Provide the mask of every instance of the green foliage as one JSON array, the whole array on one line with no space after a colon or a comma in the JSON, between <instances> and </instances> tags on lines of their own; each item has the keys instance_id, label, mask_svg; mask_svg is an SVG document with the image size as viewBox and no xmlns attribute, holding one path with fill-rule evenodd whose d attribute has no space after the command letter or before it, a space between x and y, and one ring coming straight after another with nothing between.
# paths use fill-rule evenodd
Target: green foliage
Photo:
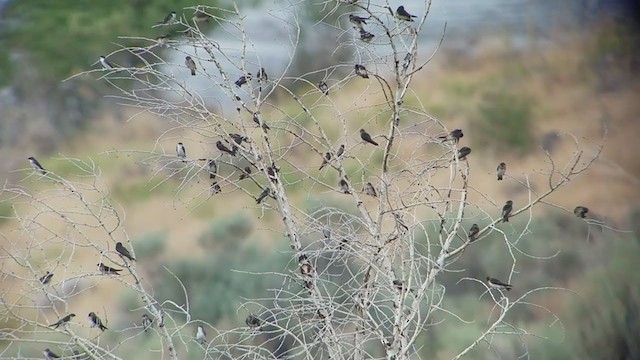
<instances>
[{"instance_id":1,"label":"green foliage","mask_svg":"<svg viewBox=\"0 0 640 360\"><path fill-rule=\"evenodd\" d=\"M165 250L167 238L167 233L158 231L147 233L133 241L137 260L152 259L159 257Z\"/></svg>"},{"instance_id":2,"label":"green foliage","mask_svg":"<svg viewBox=\"0 0 640 360\"><path fill-rule=\"evenodd\" d=\"M13 214L13 206L11 202L7 200L0 200L0 224L10 220Z\"/></svg>"},{"instance_id":3,"label":"green foliage","mask_svg":"<svg viewBox=\"0 0 640 360\"><path fill-rule=\"evenodd\" d=\"M525 152L530 149L533 144L533 138L531 132L531 123L533 115L534 104L532 99L524 95L502 92L491 92L485 94L477 110L477 114L473 123L474 145L491 148L498 151L516 151Z\"/></svg>"},{"instance_id":4,"label":"green foliage","mask_svg":"<svg viewBox=\"0 0 640 360\"><path fill-rule=\"evenodd\" d=\"M205 248L210 249L221 247L227 250L235 250L238 246L240 241L246 239L251 233L253 229L252 219L245 213L239 213L233 216L216 219L212 221L209 227L198 239L198 243Z\"/></svg>"},{"instance_id":5,"label":"green foliage","mask_svg":"<svg viewBox=\"0 0 640 360\"><path fill-rule=\"evenodd\" d=\"M139 202L148 200L155 196L163 194L169 194L173 192L175 188L175 184L170 181L163 181L164 179L155 178L149 181L138 181L133 183L119 182L112 187L112 195L119 201L126 204L134 202Z\"/></svg>"}]
</instances>

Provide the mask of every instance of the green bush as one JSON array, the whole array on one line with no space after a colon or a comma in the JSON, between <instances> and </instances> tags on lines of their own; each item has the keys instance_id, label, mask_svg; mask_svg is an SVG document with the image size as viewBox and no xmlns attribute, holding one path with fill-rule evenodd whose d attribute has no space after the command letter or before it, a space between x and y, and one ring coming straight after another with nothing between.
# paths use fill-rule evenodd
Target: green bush
<instances>
[{"instance_id":1,"label":"green bush","mask_svg":"<svg viewBox=\"0 0 640 360\"><path fill-rule=\"evenodd\" d=\"M154 232L147 233L138 238L133 241L136 256L138 260L151 259L157 258L159 256L164 252L166 246L166 242L168 237L167 233L158 231Z\"/></svg>"},{"instance_id":2,"label":"green bush","mask_svg":"<svg viewBox=\"0 0 640 360\"><path fill-rule=\"evenodd\" d=\"M12 203L6 200L2 201L0 201L0 224L10 220L13 214L13 207Z\"/></svg>"},{"instance_id":3,"label":"green bush","mask_svg":"<svg viewBox=\"0 0 640 360\"><path fill-rule=\"evenodd\" d=\"M198 243L206 249L211 249L221 247L225 250L235 250L239 245L241 240L246 239L251 233L253 229L253 221L246 213L239 213L232 216L217 219L212 221L209 227L198 239Z\"/></svg>"}]
</instances>

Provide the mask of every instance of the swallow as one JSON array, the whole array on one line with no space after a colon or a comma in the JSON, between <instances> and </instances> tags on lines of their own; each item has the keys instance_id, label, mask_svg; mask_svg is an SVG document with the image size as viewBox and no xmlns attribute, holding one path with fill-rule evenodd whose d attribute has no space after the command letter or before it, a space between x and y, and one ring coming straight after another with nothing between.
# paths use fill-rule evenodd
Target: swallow
<instances>
[{"instance_id":1,"label":"swallow","mask_svg":"<svg viewBox=\"0 0 640 360\"><path fill-rule=\"evenodd\" d=\"M196 65L194 61L190 56L186 56L185 59L185 64L188 69L190 69L192 77L196 75Z\"/></svg>"},{"instance_id":2,"label":"swallow","mask_svg":"<svg viewBox=\"0 0 640 360\"><path fill-rule=\"evenodd\" d=\"M177 146L176 144L176 149L177 157L184 159L186 158L186 149L183 144L182 142L178 142Z\"/></svg>"},{"instance_id":3,"label":"swallow","mask_svg":"<svg viewBox=\"0 0 640 360\"><path fill-rule=\"evenodd\" d=\"M206 333L202 326L199 325L197 328L196 333L196 340L202 344L204 345L206 341Z\"/></svg>"},{"instance_id":4,"label":"swallow","mask_svg":"<svg viewBox=\"0 0 640 360\"><path fill-rule=\"evenodd\" d=\"M236 144L240 145L243 141L248 142L249 139L246 137L239 134L234 133L230 133L229 135L233 140Z\"/></svg>"},{"instance_id":5,"label":"swallow","mask_svg":"<svg viewBox=\"0 0 640 360\"><path fill-rule=\"evenodd\" d=\"M260 126L260 121L256 113L255 115L254 113L253 117L253 121ZM267 123L263 121L261 126L264 130L268 130L271 128L266 124Z\"/></svg>"},{"instance_id":6,"label":"swallow","mask_svg":"<svg viewBox=\"0 0 640 360\"><path fill-rule=\"evenodd\" d=\"M480 230L477 224L474 223L471 227L469 231L468 238L470 242L472 242L477 239L476 238Z\"/></svg>"},{"instance_id":7,"label":"swallow","mask_svg":"<svg viewBox=\"0 0 640 360\"><path fill-rule=\"evenodd\" d=\"M99 59L100 64L106 69L113 69L114 67L104 56L100 56Z\"/></svg>"},{"instance_id":8,"label":"swallow","mask_svg":"<svg viewBox=\"0 0 640 360\"><path fill-rule=\"evenodd\" d=\"M51 280L54 274L48 271L46 271L45 275L40 278L39 279L40 283L44 285L48 284Z\"/></svg>"},{"instance_id":9,"label":"swallow","mask_svg":"<svg viewBox=\"0 0 640 360\"><path fill-rule=\"evenodd\" d=\"M505 204L502 209L502 213L501 215L503 219L503 222L507 222L509 221L508 219L513 209L513 201L509 200L505 203Z\"/></svg>"},{"instance_id":10,"label":"swallow","mask_svg":"<svg viewBox=\"0 0 640 360\"><path fill-rule=\"evenodd\" d=\"M362 17L352 14L349 15L349 20L354 26L355 27L361 30L363 30L363 25L366 25L366 20L370 19Z\"/></svg>"},{"instance_id":11,"label":"swallow","mask_svg":"<svg viewBox=\"0 0 640 360\"><path fill-rule=\"evenodd\" d=\"M125 248L121 242L117 242L116 245L115 249L118 253L119 255L128 259L132 261L135 261L135 258L133 258L129 251Z\"/></svg>"},{"instance_id":12,"label":"swallow","mask_svg":"<svg viewBox=\"0 0 640 360\"><path fill-rule=\"evenodd\" d=\"M175 23L177 18L177 15L175 11L171 11L168 15L166 15L164 19L160 22L156 23L159 25L171 25Z\"/></svg>"},{"instance_id":13,"label":"swallow","mask_svg":"<svg viewBox=\"0 0 640 360\"><path fill-rule=\"evenodd\" d=\"M337 158L341 157L344 152L345 148L345 145L343 144L342 143L336 153L336 158Z\"/></svg>"},{"instance_id":14,"label":"swallow","mask_svg":"<svg viewBox=\"0 0 640 360\"><path fill-rule=\"evenodd\" d=\"M582 218L584 219L589 211L590 210L586 207L582 206L578 206L574 209L574 213L577 217Z\"/></svg>"},{"instance_id":15,"label":"swallow","mask_svg":"<svg viewBox=\"0 0 640 360\"><path fill-rule=\"evenodd\" d=\"M142 317L142 325L145 332L147 332L150 327L152 327L153 323L153 321L147 314L143 314Z\"/></svg>"},{"instance_id":16,"label":"swallow","mask_svg":"<svg viewBox=\"0 0 640 360\"><path fill-rule=\"evenodd\" d=\"M227 147L219 140L216 143L216 145L217 149L223 152L230 154L231 156L235 156L236 155L236 151L232 150Z\"/></svg>"},{"instance_id":17,"label":"swallow","mask_svg":"<svg viewBox=\"0 0 640 360\"><path fill-rule=\"evenodd\" d=\"M264 68L262 66L258 71L256 76L260 82L264 82L268 81L268 76Z\"/></svg>"},{"instance_id":18,"label":"swallow","mask_svg":"<svg viewBox=\"0 0 640 360\"><path fill-rule=\"evenodd\" d=\"M372 41L375 36L371 33L363 29L361 29L359 33L360 33L360 40L361 40L368 43Z\"/></svg>"},{"instance_id":19,"label":"swallow","mask_svg":"<svg viewBox=\"0 0 640 360\"><path fill-rule=\"evenodd\" d=\"M497 279L489 277L486 277L486 280L489 286L493 288L500 289L505 289L508 291L510 291L513 285L504 283L503 282Z\"/></svg>"},{"instance_id":20,"label":"swallow","mask_svg":"<svg viewBox=\"0 0 640 360\"><path fill-rule=\"evenodd\" d=\"M208 162L208 170L210 178L211 179L215 179L217 171L217 166L216 162L212 159L209 159Z\"/></svg>"},{"instance_id":21,"label":"swallow","mask_svg":"<svg viewBox=\"0 0 640 360\"><path fill-rule=\"evenodd\" d=\"M221 188L217 181L214 181L211 186L211 191L212 195L213 195L217 194L221 192Z\"/></svg>"},{"instance_id":22,"label":"swallow","mask_svg":"<svg viewBox=\"0 0 640 360\"><path fill-rule=\"evenodd\" d=\"M108 329L107 327L103 325L101 320L94 312L90 312L88 315L88 318L91 324L90 328L91 327L97 327L102 331Z\"/></svg>"},{"instance_id":23,"label":"swallow","mask_svg":"<svg viewBox=\"0 0 640 360\"><path fill-rule=\"evenodd\" d=\"M33 168L38 171L43 175L47 173L47 169L46 171L39 162L33 157L29 157L28 159Z\"/></svg>"},{"instance_id":24,"label":"swallow","mask_svg":"<svg viewBox=\"0 0 640 360\"><path fill-rule=\"evenodd\" d=\"M363 141L367 142L376 146L378 146L378 143L373 140L372 139L370 135L364 129L360 129L359 132L360 132L360 136Z\"/></svg>"},{"instance_id":25,"label":"swallow","mask_svg":"<svg viewBox=\"0 0 640 360\"><path fill-rule=\"evenodd\" d=\"M404 292L408 290L412 292L413 292L413 289L407 289L406 285L404 282L404 281L398 279L394 279L393 282L392 282L395 289L400 292Z\"/></svg>"},{"instance_id":26,"label":"swallow","mask_svg":"<svg viewBox=\"0 0 640 360\"><path fill-rule=\"evenodd\" d=\"M373 197L377 197L377 194L375 188L371 183L372 182L367 182L367 183L364 190L366 195L372 196Z\"/></svg>"},{"instance_id":27,"label":"swallow","mask_svg":"<svg viewBox=\"0 0 640 360\"><path fill-rule=\"evenodd\" d=\"M458 150L458 159L461 160L465 160L468 154L469 155L471 153L471 149L468 147L463 147Z\"/></svg>"},{"instance_id":28,"label":"swallow","mask_svg":"<svg viewBox=\"0 0 640 360\"><path fill-rule=\"evenodd\" d=\"M358 64L357 63L354 67L356 75L366 79L369 78L367 68L366 70L365 66Z\"/></svg>"},{"instance_id":29,"label":"swallow","mask_svg":"<svg viewBox=\"0 0 640 360\"><path fill-rule=\"evenodd\" d=\"M497 180L503 180L503 176L505 175L506 171L506 164L503 162L502 162L498 165L497 170Z\"/></svg>"},{"instance_id":30,"label":"swallow","mask_svg":"<svg viewBox=\"0 0 640 360\"><path fill-rule=\"evenodd\" d=\"M240 77L235 81L235 85L238 87L241 87L242 85L247 84L247 82L251 80L252 76L251 73L246 74L248 75L244 75Z\"/></svg>"},{"instance_id":31,"label":"swallow","mask_svg":"<svg viewBox=\"0 0 640 360\"><path fill-rule=\"evenodd\" d=\"M267 173L268 177L272 182L276 183L277 181L276 172L279 170L274 166L276 165L274 165L267 168Z\"/></svg>"},{"instance_id":32,"label":"swallow","mask_svg":"<svg viewBox=\"0 0 640 360\"><path fill-rule=\"evenodd\" d=\"M343 179L341 179L339 183L341 190L342 193L346 194L350 194L348 183Z\"/></svg>"},{"instance_id":33,"label":"swallow","mask_svg":"<svg viewBox=\"0 0 640 360\"><path fill-rule=\"evenodd\" d=\"M57 328L61 325L63 325L69 322L72 318L76 316L74 313L72 313L65 316L59 320L55 323L51 325L50 326L50 327Z\"/></svg>"},{"instance_id":34,"label":"swallow","mask_svg":"<svg viewBox=\"0 0 640 360\"><path fill-rule=\"evenodd\" d=\"M240 175L239 180L241 180L245 179L249 177L251 173L252 172L251 167L247 166L248 167L245 167L242 174Z\"/></svg>"},{"instance_id":35,"label":"swallow","mask_svg":"<svg viewBox=\"0 0 640 360\"><path fill-rule=\"evenodd\" d=\"M326 152L324 156L323 161L319 169L320 170L321 170L328 164L332 157L330 152Z\"/></svg>"},{"instance_id":36,"label":"swallow","mask_svg":"<svg viewBox=\"0 0 640 360\"><path fill-rule=\"evenodd\" d=\"M270 191L271 190L267 187L265 187L258 197L256 199L256 203L259 204L269 195Z\"/></svg>"},{"instance_id":37,"label":"swallow","mask_svg":"<svg viewBox=\"0 0 640 360\"><path fill-rule=\"evenodd\" d=\"M329 95L329 87L325 81L319 81L317 85L318 89L325 95Z\"/></svg>"},{"instance_id":38,"label":"swallow","mask_svg":"<svg viewBox=\"0 0 640 360\"><path fill-rule=\"evenodd\" d=\"M192 20L195 22L209 22L211 18L211 16L201 10L196 10L193 15Z\"/></svg>"},{"instance_id":39,"label":"swallow","mask_svg":"<svg viewBox=\"0 0 640 360\"><path fill-rule=\"evenodd\" d=\"M460 139L464 136L463 131L460 129L456 129L452 131L447 135L439 136L439 137L443 142L447 140L447 139L452 140L456 143L458 143Z\"/></svg>"},{"instance_id":40,"label":"swallow","mask_svg":"<svg viewBox=\"0 0 640 360\"><path fill-rule=\"evenodd\" d=\"M331 229L329 225L330 224L325 224L322 229L322 233L325 239L329 240L331 237Z\"/></svg>"},{"instance_id":41,"label":"swallow","mask_svg":"<svg viewBox=\"0 0 640 360\"><path fill-rule=\"evenodd\" d=\"M120 275L119 272L123 270L121 269L112 268L102 263L98 263L97 265L99 270L102 274L109 275L111 274L116 275Z\"/></svg>"},{"instance_id":42,"label":"swallow","mask_svg":"<svg viewBox=\"0 0 640 360\"><path fill-rule=\"evenodd\" d=\"M54 353L48 348L47 348L43 351L46 360L56 359L60 358L59 356Z\"/></svg>"},{"instance_id":43,"label":"swallow","mask_svg":"<svg viewBox=\"0 0 640 360\"><path fill-rule=\"evenodd\" d=\"M251 314L247 316L245 320L245 324L249 327L253 329L254 328L258 328L262 326L263 322L261 319L256 316L252 314Z\"/></svg>"},{"instance_id":44,"label":"swallow","mask_svg":"<svg viewBox=\"0 0 640 360\"><path fill-rule=\"evenodd\" d=\"M401 20L405 21L409 21L413 22L415 20L411 19L414 18L418 17L407 12L404 8L404 6L399 6L396 11L396 17Z\"/></svg>"},{"instance_id":45,"label":"swallow","mask_svg":"<svg viewBox=\"0 0 640 360\"><path fill-rule=\"evenodd\" d=\"M162 47L168 47L169 37L169 35L165 35L156 38L157 46Z\"/></svg>"}]
</instances>

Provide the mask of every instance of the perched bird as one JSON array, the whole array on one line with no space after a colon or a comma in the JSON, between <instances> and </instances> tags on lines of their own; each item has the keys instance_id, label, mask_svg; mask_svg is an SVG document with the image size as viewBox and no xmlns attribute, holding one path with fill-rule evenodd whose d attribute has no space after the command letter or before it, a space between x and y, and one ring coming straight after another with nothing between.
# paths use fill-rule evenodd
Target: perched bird
<instances>
[{"instance_id":1,"label":"perched bird","mask_svg":"<svg viewBox=\"0 0 640 360\"><path fill-rule=\"evenodd\" d=\"M377 197L377 194L375 188L371 183L372 182L367 182L364 189L366 194L373 197Z\"/></svg>"},{"instance_id":2,"label":"perched bird","mask_svg":"<svg viewBox=\"0 0 640 360\"><path fill-rule=\"evenodd\" d=\"M210 159L208 161L208 170L210 177L210 179L215 179L217 171L217 165L215 161L216 160Z\"/></svg>"},{"instance_id":3,"label":"perched bird","mask_svg":"<svg viewBox=\"0 0 640 360\"><path fill-rule=\"evenodd\" d=\"M319 81L317 85L318 89L325 95L329 95L329 87L327 83L323 81Z\"/></svg>"},{"instance_id":4,"label":"perched bird","mask_svg":"<svg viewBox=\"0 0 640 360\"><path fill-rule=\"evenodd\" d=\"M46 171L39 162L33 157L29 157L28 159L33 168L40 172L43 175L47 173L47 169Z\"/></svg>"},{"instance_id":5,"label":"perched bird","mask_svg":"<svg viewBox=\"0 0 640 360\"><path fill-rule=\"evenodd\" d=\"M366 70L365 66L358 64L357 63L354 67L356 75L357 75L363 78L369 78L367 68Z\"/></svg>"},{"instance_id":6,"label":"perched bird","mask_svg":"<svg viewBox=\"0 0 640 360\"><path fill-rule=\"evenodd\" d=\"M371 33L363 29L361 29L360 32L360 40L361 40L368 43L376 36Z\"/></svg>"},{"instance_id":7,"label":"perched bird","mask_svg":"<svg viewBox=\"0 0 640 360\"><path fill-rule=\"evenodd\" d=\"M97 327L102 331L108 329L107 327L103 325L101 320L94 312L90 312L88 315L88 318L91 324L90 328L91 327Z\"/></svg>"},{"instance_id":8,"label":"perched bird","mask_svg":"<svg viewBox=\"0 0 640 360\"><path fill-rule=\"evenodd\" d=\"M345 148L345 145L343 144L342 143L336 153L336 158L337 158L341 157L344 152Z\"/></svg>"},{"instance_id":9,"label":"perched bird","mask_svg":"<svg viewBox=\"0 0 640 360\"><path fill-rule=\"evenodd\" d=\"M506 164L503 162L502 162L498 165L497 170L497 180L503 180L503 176L505 175L506 171Z\"/></svg>"},{"instance_id":10,"label":"perched bird","mask_svg":"<svg viewBox=\"0 0 640 360\"><path fill-rule=\"evenodd\" d=\"M330 224L325 224L322 229L322 233L325 239L329 240L331 237L331 229L329 225Z\"/></svg>"},{"instance_id":11,"label":"perched bird","mask_svg":"<svg viewBox=\"0 0 640 360\"><path fill-rule=\"evenodd\" d=\"M196 22L209 22L211 18L211 16L201 10L196 10L192 18L193 21Z\"/></svg>"},{"instance_id":12,"label":"perched bird","mask_svg":"<svg viewBox=\"0 0 640 360\"><path fill-rule=\"evenodd\" d=\"M257 115L255 113L253 116L253 120L256 124L260 125L260 121ZM268 130L271 128L266 124L267 123L263 121L261 126L264 130Z\"/></svg>"},{"instance_id":13,"label":"perched bird","mask_svg":"<svg viewBox=\"0 0 640 360\"><path fill-rule=\"evenodd\" d=\"M324 156L323 161L319 169L320 170L321 170L328 164L331 159L331 154L330 152L326 152Z\"/></svg>"},{"instance_id":14,"label":"perched bird","mask_svg":"<svg viewBox=\"0 0 640 360\"><path fill-rule=\"evenodd\" d=\"M120 275L119 272L123 270L121 269L112 268L102 263L98 263L97 265L99 270L102 274L110 275L111 274L116 275Z\"/></svg>"},{"instance_id":15,"label":"perched bird","mask_svg":"<svg viewBox=\"0 0 640 360\"><path fill-rule=\"evenodd\" d=\"M103 68L108 69L113 69L114 67L104 56L100 56L99 59L99 61L103 67Z\"/></svg>"},{"instance_id":16,"label":"perched bird","mask_svg":"<svg viewBox=\"0 0 640 360\"><path fill-rule=\"evenodd\" d=\"M212 195L213 195L217 194L221 192L221 188L217 181L214 181L211 186L211 191Z\"/></svg>"},{"instance_id":17,"label":"perched bird","mask_svg":"<svg viewBox=\"0 0 640 360\"><path fill-rule=\"evenodd\" d=\"M469 231L468 238L470 242L471 242L477 239L476 238L480 230L477 224L474 223L471 227Z\"/></svg>"},{"instance_id":18,"label":"perched bird","mask_svg":"<svg viewBox=\"0 0 640 360\"><path fill-rule=\"evenodd\" d=\"M268 76L264 68L262 66L258 71L256 76L260 82L264 82L268 81Z\"/></svg>"},{"instance_id":19,"label":"perched bird","mask_svg":"<svg viewBox=\"0 0 640 360\"><path fill-rule=\"evenodd\" d=\"M253 329L254 328L258 328L262 326L263 322L261 319L256 316L252 314L251 314L246 317L245 322L247 326Z\"/></svg>"},{"instance_id":20,"label":"perched bird","mask_svg":"<svg viewBox=\"0 0 640 360\"><path fill-rule=\"evenodd\" d=\"M511 284L507 284L497 279L489 277L486 277L486 281L487 281L489 286L493 288L500 289L505 289L509 292L511 290L512 286Z\"/></svg>"},{"instance_id":21,"label":"perched bird","mask_svg":"<svg viewBox=\"0 0 640 360\"><path fill-rule=\"evenodd\" d=\"M277 180L276 171L277 173L278 169L275 165L271 165L273 166L267 167L267 175L270 180L275 183Z\"/></svg>"},{"instance_id":22,"label":"perched bird","mask_svg":"<svg viewBox=\"0 0 640 360\"><path fill-rule=\"evenodd\" d=\"M342 193L346 194L350 194L348 183L343 179L341 179L339 183L340 187Z\"/></svg>"},{"instance_id":23,"label":"perched bird","mask_svg":"<svg viewBox=\"0 0 640 360\"><path fill-rule=\"evenodd\" d=\"M452 131L447 135L439 136L439 137L443 142L447 140L447 139L452 140L456 143L458 143L460 139L464 136L463 131L460 129L456 129Z\"/></svg>"},{"instance_id":24,"label":"perched bird","mask_svg":"<svg viewBox=\"0 0 640 360\"><path fill-rule=\"evenodd\" d=\"M57 328L61 325L63 325L70 321L72 318L76 316L74 313L71 313L58 320L57 322L51 325L50 326L50 327Z\"/></svg>"},{"instance_id":25,"label":"perched bird","mask_svg":"<svg viewBox=\"0 0 640 360\"><path fill-rule=\"evenodd\" d=\"M240 144L244 141L249 143L249 139L246 137L239 134L234 133L230 133L229 135L233 140L236 144Z\"/></svg>"},{"instance_id":26,"label":"perched bird","mask_svg":"<svg viewBox=\"0 0 640 360\"><path fill-rule=\"evenodd\" d=\"M242 174L240 174L239 180L241 180L245 179L249 177L251 173L252 172L251 167L247 166L248 167L245 167Z\"/></svg>"},{"instance_id":27,"label":"perched bird","mask_svg":"<svg viewBox=\"0 0 640 360\"><path fill-rule=\"evenodd\" d=\"M125 248L121 242L117 242L116 245L115 249L118 253L120 255L132 261L135 261L135 258L133 258L129 251Z\"/></svg>"},{"instance_id":28,"label":"perched bird","mask_svg":"<svg viewBox=\"0 0 640 360\"><path fill-rule=\"evenodd\" d=\"M507 222L509 221L508 219L513 209L513 201L509 200L505 203L505 204L502 209L502 214L503 222Z\"/></svg>"},{"instance_id":29,"label":"perched bird","mask_svg":"<svg viewBox=\"0 0 640 360\"><path fill-rule=\"evenodd\" d=\"M176 149L177 156L182 159L185 159L186 157L186 149L183 144L182 142L178 142Z\"/></svg>"},{"instance_id":30,"label":"perched bird","mask_svg":"<svg viewBox=\"0 0 640 360\"><path fill-rule=\"evenodd\" d=\"M408 290L404 281L398 279L394 279L392 283L396 290L400 292L404 292ZM414 291L412 289L408 289L412 292Z\"/></svg>"},{"instance_id":31,"label":"perched bird","mask_svg":"<svg viewBox=\"0 0 640 360\"><path fill-rule=\"evenodd\" d=\"M360 132L360 136L363 141L367 142L376 146L378 146L378 143L373 140L372 139L370 135L364 129L360 129L359 132Z\"/></svg>"},{"instance_id":32,"label":"perched bird","mask_svg":"<svg viewBox=\"0 0 640 360\"><path fill-rule=\"evenodd\" d=\"M246 74L248 75L244 75L239 78L235 81L235 85L238 87L240 87L250 81L252 77L251 73Z\"/></svg>"},{"instance_id":33,"label":"perched bird","mask_svg":"<svg viewBox=\"0 0 640 360\"><path fill-rule=\"evenodd\" d=\"M161 47L168 47L169 37L169 35L163 35L165 36L160 36L156 38L157 45Z\"/></svg>"},{"instance_id":34,"label":"perched bird","mask_svg":"<svg viewBox=\"0 0 640 360\"><path fill-rule=\"evenodd\" d=\"M259 204L269 195L270 191L271 190L267 187L265 187L258 197L257 199L256 197L256 203Z\"/></svg>"},{"instance_id":35,"label":"perched bird","mask_svg":"<svg viewBox=\"0 0 640 360\"><path fill-rule=\"evenodd\" d=\"M175 23L176 21L177 15L175 11L171 11L168 15L166 15L164 19L160 22L156 23L159 25L171 25Z\"/></svg>"},{"instance_id":36,"label":"perched bird","mask_svg":"<svg viewBox=\"0 0 640 360\"><path fill-rule=\"evenodd\" d=\"M577 217L581 218L585 218L587 213L589 212L589 209L586 207L582 206L578 206L574 209L574 213Z\"/></svg>"},{"instance_id":37,"label":"perched bird","mask_svg":"<svg viewBox=\"0 0 640 360\"><path fill-rule=\"evenodd\" d=\"M147 314L143 314L142 317L142 325L145 332L147 332L150 327L152 327L153 323L153 321Z\"/></svg>"},{"instance_id":38,"label":"perched bird","mask_svg":"<svg viewBox=\"0 0 640 360\"><path fill-rule=\"evenodd\" d=\"M469 155L471 153L471 149L468 147L463 147L458 150L458 159L461 160L465 160L468 154Z\"/></svg>"},{"instance_id":39,"label":"perched bird","mask_svg":"<svg viewBox=\"0 0 640 360\"><path fill-rule=\"evenodd\" d=\"M235 156L236 155L236 151L232 150L225 146L222 142L218 140L216 143L216 147L221 151L230 154L231 156Z\"/></svg>"},{"instance_id":40,"label":"perched bird","mask_svg":"<svg viewBox=\"0 0 640 360\"><path fill-rule=\"evenodd\" d=\"M399 6L396 11L396 17L401 20L406 21L415 21L411 18L414 18L418 17L409 13L405 10L404 6Z\"/></svg>"},{"instance_id":41,"label":"perched bird","mask_svg":"<svg viewBox=\"0 0 640 360\"><path fill-rule=\"evenodd\" d=\"M191 70L191 75L194 76L196 75L196 65L194 61L190 56L186 56L185 59L185 64L187 68Z\"/></svg>"},{"instance_id":42,"label":"perched bird","mask_svg":"<svg viewBox=\"0 0 640 360\"><path fill-rule=\"evenodd\" d=\"M53 273L46 271L46 274L39 279L40 283L44 285L48 284L51 280L52 276L53 278Z\"/></svg>"},{"instance_id":43,"label":"perched bird","mask_svg":"<svg viewBox=\"0 0 640 360\"><path fill-rule=\"evenodd\" d=\"M355 27L361 30L363 29L363 25L367 24L366 23L366 20L370 19L362 17L352 14L349 15L349 20L354 26Z\"/></svg>"},{"instance_id":44,"label":"perched bird","mask_svg":"<svg viewBox=\"0 0 640 360\"><path fill-rule=\"evenodd\" d=\"M51 351L49 350L51 349L47 348L43 351L46 360L56 359L60 358L60 357Z\"/></svg>"},{"instance_id":45,"label":"perched bird","mask_svg":"<svg viewBox=\"0 0 640 360\"><path fill-rule=\"evenodd\" d=\"M203 328L203 327L199 325L197 328L196 333L196 340L202 344L205 344L206 340L206 333Z\"/></svg>"}]
</instances>

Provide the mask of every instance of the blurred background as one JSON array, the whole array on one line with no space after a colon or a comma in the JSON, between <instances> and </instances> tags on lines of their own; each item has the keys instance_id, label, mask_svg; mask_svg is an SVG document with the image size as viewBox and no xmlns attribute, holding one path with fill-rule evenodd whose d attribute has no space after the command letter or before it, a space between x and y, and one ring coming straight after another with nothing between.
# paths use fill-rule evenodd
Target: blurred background
<instances>
[{"instance_id":1,"label":"blurred background","mask_svg":"<svg viewBox=\"0 0 640 360\"><path fill-rule=\"evenodd\" d=\"M640 32L640 3L635 0L433 0L419 53L422 59L433 53L447 23L446 38L432 62L414 78L415 97L448 128L464 128L475 154L469 163L478 171L476 187L507 196L523 196L521 188L507 184L494 190L494 169L501 160L507 162L510 176L525 181L525 173L549 167L542 149L556 156L573 152L572 133L592 152L602 143L605 151L591 169L550 200L571 211L575 205L589 206L591 216L622 232L591 226L552 206L536 210L524 250L538 257L556 256L547 260L522 259L515 293L539 286L567 287L581 295L560 291L540 292L536 299L559 317L560 322L552 322L547 311L526 306L508 320L516 327L531 329L543 337L523 338L533 359L640 359L640 273L636 270L640 254L640 155L632 148L640 132ZM286 241L268 228L280 220L274 213L257 221L258 211L242 210L253 201L233 192L194 207L175 202L175 182L150 181L150 170L131 157L103 154L110 149L155 149L157 139L172 126L165 120L122 106L112 95L118 94L95 76L69 77L98 66L97 59L124 46L144 46L168 30L150 27L171 11L198 5L190 0L124 0L98 1L0 0L0 154L0 181L19 184L29 175L27 156L36 156L45 167L64 177L77 177L77 169L61 157L91 158L101 167L112 198L126 209L126 227L147 278L159 298L184 303L182 289L162 267L167 267L186 284L193 316L222 328L241 326L250 309L238 308L244 299L263 297L282 280L268 276L249 276L243 272L280 271L290 262ZM420 339L422 358L446 359L456 355L483 331L491 306L475 287L457 281L463 276L482 278L488 270L501 274L506 253L497 235L476 252L467 252L453 267L462 271L445 275L440 281L447 286L447 308L472 323L464 325L450 317ZM349 27L345 9L325 18L326 8L311 1L301 4L302 39L288 77L325 68L345 55L331 52ZM273 4L255 0L240 3L262 63L276 74L286 68L290 49L281 35L290 32L274 15ZM127 328L140 305L137 295L113 282L101 281L100 287L86 282L77 286L92 289L70 303L83 314L99 307L107 315L110 329ZM524 351L519 338L500 338L492 347L480 346L471 358L495 358L495 349L505 358L514 358ZM20 239L19 224L12 220L12 199L4 198L0 204L0 243ZM138 349L158 346L152 338L141 337L120 349L131 358L142 359L158 357ZM211 23L208 30L220 44L232 44L234 39ZM137 66L136 58L119 54L109 60L125 66ZM413 14L424 10L423 2L406 0L402 4ZM340 95L357 97L361 89L346 84ZM122 334L117 331L105 333L101 341L116 343ZM20 350L26 356L38 356L40 348L26 347ZM210 0L202 5L228 7L230 3ZM273 94L284 109L292 100ZM184 353L185 358L201 357L196 348ZM169 59L173 54L158 47L153 51ZM171 154L175 138L161 145ZM64 279L64 272L77 270L58 269L56 280ZM16 325L2 318L3 328ZM45 255L40 260L44 272L47 264ZM85 260L88 267L96 264L93 258ZM20 289L21 283L2 284ZM513 227L525 228L524 220Z\"/></svg>"}]
</instances>

